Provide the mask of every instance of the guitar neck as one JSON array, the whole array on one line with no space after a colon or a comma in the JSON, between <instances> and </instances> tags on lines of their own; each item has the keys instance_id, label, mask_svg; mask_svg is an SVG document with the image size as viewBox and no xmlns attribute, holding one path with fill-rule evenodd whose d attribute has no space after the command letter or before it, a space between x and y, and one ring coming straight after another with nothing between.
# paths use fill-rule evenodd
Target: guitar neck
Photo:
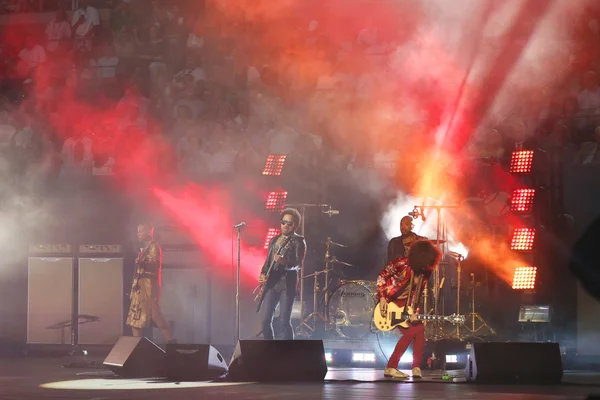
<instances>
[{"instance_id":1,"label":"guitar neck","mask_svg":"<svg viewBox=\"0 0 600 400\"><path fill-rule=\"evenodd\" d=\"M276 251L276 255L281 256L286 247L293 237L290 235L281 246L277 252ZM267 279L269 277L276 263L277 262L273 259L271 262L266 274Z\"/></svg>"},{"instance_id":2,"label":"guitar neck","mask_svg":"<svg viewBox=\"0 0 600 400\"><path fill-rule=\"evenodd\" d=\"M436 315L420 315L420 314L416 316L418 320L432 321L439 320L446 320L447 318L446 316Z\"/></svg>"}]
</instances>

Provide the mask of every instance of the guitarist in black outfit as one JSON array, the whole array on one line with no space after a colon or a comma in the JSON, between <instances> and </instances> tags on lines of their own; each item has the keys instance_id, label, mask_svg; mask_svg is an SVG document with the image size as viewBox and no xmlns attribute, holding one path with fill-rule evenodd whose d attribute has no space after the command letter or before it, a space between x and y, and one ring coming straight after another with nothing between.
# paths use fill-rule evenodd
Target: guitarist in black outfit
<instances>
[{"instance_id":1,"label":"guitarist in black outfit","mask_svg":"<svg viewBox=\"0 0 600 400\"><path fill-rule=\"evenodd\" d=\"M263 266L258 281L264 284L263 301L262 305L265 309L262 325L264 339L270 340L274 338L272 323L274 313L279 302L280 308L280 322L284 340L294 340L293 328L291 322L291 316L294 300L297 292L298 272L305 258L306 252L305 238L295 233L300 224L300 213L294 209L285 209L281 214L281 234L273 238L269 244L267 257Z\"/></svg>"}]
</instances>

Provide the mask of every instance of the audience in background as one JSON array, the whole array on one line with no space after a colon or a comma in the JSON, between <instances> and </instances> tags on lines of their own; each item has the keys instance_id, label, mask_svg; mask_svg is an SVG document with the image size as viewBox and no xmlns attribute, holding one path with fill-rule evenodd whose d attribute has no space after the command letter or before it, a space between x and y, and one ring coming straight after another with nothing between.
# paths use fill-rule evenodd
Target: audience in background
<instances>
[{"instance_id":1,"label":"audience in background","mask_svg":"<svg viewBox=\"0 0 600 400\"><path fill-rule=\"evenodd\" d=\"M4 71L2 78L3 96L0 100L0 155L10 148L22 153L35 147L49 154L41 157L27 156L22 159L45 165L46 170L62 165L61 176L108 175L117 171L119 149L138 133L162 132L163 141L174 148L176 162L161 162L163 168L178 168L181 174L192 180L223 179L259 172L268 154L286 154L293 164L307 170L384 170L384 176L393 176L402 150L395 141L368 140L373 157L364 157L354 143L339 138L362 134L359 126L352 123L353 111L371 103L374 85L380 77L352 67L352 63L364 58L365 64L378 68L392 63L393 40L379 32L377 24L370 21L356 31L354 42L326 40L321 33L326 23L298 16L293 34L294 45L281 54L258 47L253 38L258 31L250 19L244 24L221 24L217 14L201 1L104 1L114 7L106 14L93 6L102 2L79 0L74 12L44 8L57 14L37 35L31 30L18 49L16 43L3 43ZM513 150L535 145L554 151L564 151L576 162L591 163L600 162L597 152L600 124L600 91L593 63L580 61L571 71L571 76L581 75L581 84L562 96L535 100L539 116L511 116L497 125L480 127L468 147L468 154L489 163L505 162ZM115 116L115 120L99 123L94 132L48 122L71 97ZM10 12L38 12L35 2L16 1ZM304 51L314 56L300 67L293 60ZM346 116L332 129L331 118L341 112ZM335 128L342 132L333 138L330 131ZM50 74L36 74L42 67ZM37 84L35 94L27 87ZM390 130L401 128L390 122Z\"/></svg>"}]
</instances>

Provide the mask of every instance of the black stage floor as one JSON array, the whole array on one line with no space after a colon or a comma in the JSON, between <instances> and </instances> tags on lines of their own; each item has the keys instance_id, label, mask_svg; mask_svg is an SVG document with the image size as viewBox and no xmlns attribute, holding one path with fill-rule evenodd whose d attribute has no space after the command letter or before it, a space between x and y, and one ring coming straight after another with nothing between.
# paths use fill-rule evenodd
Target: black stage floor
<instances>
[{"instance_id":1,"label":"black stage floor","mask_svg":"<svg viewBox=\"0 0 600 400\"><path fill-rule=\"evenodd\" d=\"M0 359L0 399L92 399L96 400L113 399L221 399L225 398L248 399L358 399L363 400L380 399L484 399L585 399L591 394L600 395L600 373L566 372L561 385L547 386L519 386L511 385L499 386L479 385L471 383L454 383L441 379L441 371L424 372L424 379L418 381L398 382L383 379L382 370L330 368L324 383L269 384L253 383L197 382L175 383L158 380L128 380L114 378L111 372L103 368L63 368L64 358L28 358Z\"/></svg>"}]
</instances>

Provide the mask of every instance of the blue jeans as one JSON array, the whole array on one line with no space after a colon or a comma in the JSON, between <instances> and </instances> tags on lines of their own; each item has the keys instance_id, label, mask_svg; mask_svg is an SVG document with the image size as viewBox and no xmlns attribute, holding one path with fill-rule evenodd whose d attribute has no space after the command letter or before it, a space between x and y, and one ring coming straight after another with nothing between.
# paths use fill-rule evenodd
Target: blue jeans
<instances>
[{"instance_id":1,"label":"blue jeans","mask_svg":"<svg viewBox=\"0 0 600 400\"><path fill-rule=\"evenodd\" d=\"M294 340L293 328L291 322L291 316L295 295L295 293L289 294L287 290L277 291L269 289L265 295L263 306L265 310L265 313L262 322L262 327L263 335L266 340L272 340L274 337L272 322L273 324L273 316L278 303L280 303L279 321L281 325L281 332L283 332L283 340Z\"/></svg>"}]
</instances>

